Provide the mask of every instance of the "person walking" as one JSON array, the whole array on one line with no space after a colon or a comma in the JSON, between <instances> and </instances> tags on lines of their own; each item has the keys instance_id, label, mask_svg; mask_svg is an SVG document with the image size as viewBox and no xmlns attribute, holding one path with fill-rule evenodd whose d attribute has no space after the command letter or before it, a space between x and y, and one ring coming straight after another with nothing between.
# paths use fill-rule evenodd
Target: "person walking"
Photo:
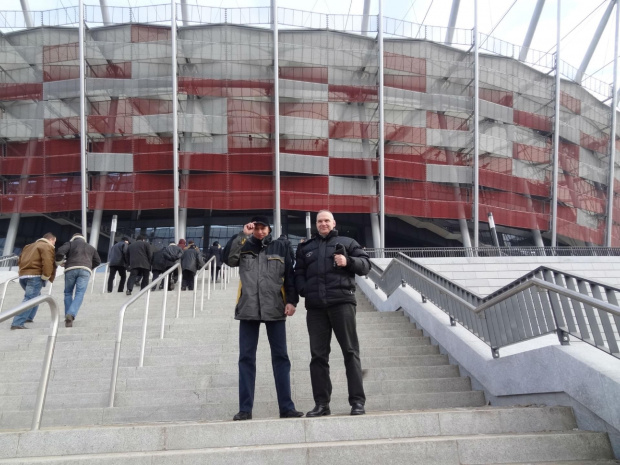
<instances>
[{"instance_id":1,"label":"person walking","mask_svg":"<svg viewBox=\"0 0 620 465\"><path fill-rule=\"evenodd\" d=\"M123 292L126 280L126 270L127 266L126 257L126 253L129 242L129 237L123 237L121 241L117 242L110 250L110 253L108 258L109 274L107 288L108 293L112 293L113 289L114 280L117 273L118 273L120 279L117 291L119 292Z\"/></svg>"},{"instance_id":2,"label":"person walking","mask_svg":"<svg viewBox=\"0 0 620 465\"><path fill-rule=\"evenodd\" d=\"M214 281L219 281L219 278L222 265L222 250L220 245L218 241L214 241L212 246L210 246L207 252L206 257L206 262L212 258L210 257L215 257L214 263L211 266L211 279Z\"/></svg>"},{"instance_id":3,"label":"person walking","mask_svg":"<svg viewBox=\"0 0 620 465\"><path fill-rule=\"evenodd\" d=\"M367 254L354 239L338 235L333 214L327 210L320 210L317 216L316 222L318 234L305 242L299 244L296 255L295 278L296 289L300 296L304 296L307 313L306 318L311 350L310 374L315 407L305 416L316 417L331 414L330 405L332 387L329 371L329 359L332 330L339 342L344 358L348 388L348 399L351 406L351 415L361 415L365 413L365 400L356 323L355 275L365 276L370 272L370 261Z\"/></svg>"},{"instance_id":4,"label":"person walking","mask_svg":"<svg viewBox=\"0 0 620 465\"><path fill-rule=\"evenodd\" d=\"M189 240L188 247L184 252L181 258L182 276L182 285L181 290L183 291L188 290L193 291L196 272L204 265L202 254L193 241Z\"/></svg>"},{"instance_id":5,"label":"person walking","mask_svg":"<svg viewBox=\"0 0 620 465\"><path fill-rule=\"evenodd\" d=\"M127 249L126 259L130 267L130 274L127 285L126 295L131 295L134 285L139 275L142 278L140 283L141 289L144 289L149 283L151 264L153 253L150 244L146 241L146 237L143 235L139 235L136 241L130 244Z\"/></svg>"},{"instance_id":6,"label":"person walking","mask_svg":"<svg viewBox=\"0 0 620 465\"><path fill-rule=\"evenodd\" d=\"M64 295L65 317L65 327L72 327L84 297L93 270L102 262L95 248L86 242L85 237L78 233L72 236L71 240L62 245L58 250L56 254L56 262L65 267L65 282Z\"/></svg>"},{"instance_id":7,"label":"person walking","mask_svg":"<svg viewBox=\"0 0 620 465\"><path fill-rule=\"evenodd\" d=\"M53 283L56 274L55 249L56 237L51 233L46 233L43 237L32 243L25 246L18 258L18 264L19 284L25 292L23 303L40 295L47 282ZM33 322L38 310L38 306L35 306L15 316L12 321L10 330L27 329L25 323Z\"/></svg>"},{"instance_id":8,"label":"person walking","mask_svg":"<svg viewBox=\"0 0 620 465\"><path fill-rule=\"evenodd\" d=\"M172 241L168 246L161 249L153 253L152 266L153 280L157 280L159 276L177 263L183 254L183 250ZM174 284L173 276L169 276L168 281L168 290L170 291L174 290ZM164 281L159 284L159 289L163 289Z\"/></svg>"},{"instance_id":9,"label":"person walking","mask_svg":"<svg viewBox=\"0 0 620 465\"><path fill-rule=\"evenodd\" d=\"M286 334L286 317L294 315L298 299L294 284L293 266L285 244L281 241L273 241L268 220L265 216L255 216L244 226L242 231L228 242L223 253L223 262L232 267L240 267L240 285L235 312L235 319L239 320L239 411L232 420L251 420L254 401L256 370L256 357L259 335L260 324L265 323L271 351L271 358L279 408L280 418L302 417L304 413L297 411L291 397L290 374L291 366L287 351Z\"/></svg>"}]
</instances>

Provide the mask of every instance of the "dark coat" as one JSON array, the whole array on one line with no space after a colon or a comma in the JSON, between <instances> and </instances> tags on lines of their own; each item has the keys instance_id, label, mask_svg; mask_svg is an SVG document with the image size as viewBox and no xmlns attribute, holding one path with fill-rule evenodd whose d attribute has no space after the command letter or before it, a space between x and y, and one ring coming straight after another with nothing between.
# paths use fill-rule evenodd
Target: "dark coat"
<instances>
[{"instance_id":1,"label":"dark coat","mask_svg":"<svg viewBox=\"0 0 620 465\"><path fill-rule=\"evenodd\" d=\"M181 265L183 270L191 271L195 273L204 265L204 261L201 252L194 246L185 250L181 258Z\"/></svg>"},{"instance_id":2,"label":"dark coat","mask_svg":"<svg viewBox=\"0 0 620 465\"><path fill-rule=\"evenodd\" d=\"M286 319L285 308L287 302L296 305L299 299L294 284L293 266L286 245L281 241L273 241L270 234L260 241L252 236L247 237L241 232L230 240L224 249L223 262L232 267L239 267L241 285L235 312L235 319L241 320L276 321Z\"/></svg>"},{"instance_id":3,"label":"dark coat","mask_svg":"<svg viewBox=\"0 0 620 465\"><path fill-rule=\"evenodd\" d=\"M207 262L211 257L215 256L215 264L218 268L222 266L222 250L220 247L216 246L210 246L206 254L206 258Z\"/></svg>"},{"instance_id":4,"label":"dark coat","mask_svg":"<svg viewBox=\"0 0 620 465\"><path fill-rule=\"evenodd\" d=\"M180 247L175 244L163 248L153 253L152 266L152 270L164 271L171 267L182 257L183 251Z\"/></svg>"},{"instance_id":5,"label":"dark coat","mask_svg":"<svg viewBox=\"0 0 620 465\"><path fill-rule=\"evenodd\" d=\"M64 262L65 272L74 269L83 269L91 271L101 263L101 260L95 248L86 242L83 236L79 235L74 237L69 241L62 245L58 250L55 257L57 262Z\"/></svg>"},{"instance_id":6,"label":"dark coat","mask_svg":"<svg viewBox=\"0 0 620 465\"><path fill-rule=\"evenodd\" d=\"M305 298L305 305L307 309L312 310L345 303L356 303L355 294L355 275L365 276L370 272L370 260L366 253L356 241L350 238L338 235L338 231L334 229L324 238L318 235L298 246L296 257L295 276L295 283L298 293ZM334 254L338 243L345 248L348 262L346 267L334 267Z\"/></svg>"},{"instance_id":7,"label":"dark coat","mask_svg":"<svg viewBox=\"0 0 620 465\"><path fill-rule=\"evenodd\" d=\"M108 261L109 266L116 266L125 267L127 263L126 260L126 253L128 246L124 241L120 241L113 246L110 250Z\"/></svg>"},{"instance_id":8,"label":"dark coat","mask_svg":"<svg viewBox=\"0 0 620 465\"><path fill-rule=\"evenodd\" d=\"M140 240L129 244L126 255L126 259L131 269L141 268L150 270L153 253L151 246L148 242Z\"/></svg>"},{"instance_id":9,"label":"dark coat","mask_svg":"<svg viewBox=\"0 0 620 465\"><path fill-rule=\"evenodd\" d=\"M293 263L295 262L295 252L292 245L290 241L285 235L281 235L278 239L280 241L284 242L289 250L289 254Z\"/></svg>"}]
</instances>

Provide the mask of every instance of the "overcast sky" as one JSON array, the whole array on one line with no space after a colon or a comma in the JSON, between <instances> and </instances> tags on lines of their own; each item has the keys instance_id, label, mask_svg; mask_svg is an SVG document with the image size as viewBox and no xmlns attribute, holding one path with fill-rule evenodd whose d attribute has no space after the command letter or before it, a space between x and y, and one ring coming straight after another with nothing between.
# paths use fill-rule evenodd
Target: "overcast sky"
<instances>
[{"instance_id":1,"label":"overcast sky","mask_svg":"<svg viewBox=\"0 0 620 465\"><path fill-rule=\"evenodd\" d=\"M611 0L561 0L561 59L578 68L603 14ZM478 0L479 31L517 45L522 45L537 0ZM384 16L432 26L446 26L453 0L383 0ZM612 82L615 26L615 9L586 72L606 82ZM297 0L278 0L279 7L333 14L362 15L364 0L308 0L304 2ZM555 51L557 0L546 0L532 45L533 49L544 51ZM270 5L269 0L187 0L188 4L227 8ZM472 29L474 22L474 0L461 0L457 28ZM78 5L78 0L26 0L31 10L47 10ZM169 4L168 0L106 0L107 6L143 6ZM21 11L20 0L0 0L2 7L0 11L0 25L15 14L10 11ZM371 14L376 15L378 11L378 0L371 0ZM99 0L84 0L87 5L99 5Z\"/></svg>"}]
</instances>

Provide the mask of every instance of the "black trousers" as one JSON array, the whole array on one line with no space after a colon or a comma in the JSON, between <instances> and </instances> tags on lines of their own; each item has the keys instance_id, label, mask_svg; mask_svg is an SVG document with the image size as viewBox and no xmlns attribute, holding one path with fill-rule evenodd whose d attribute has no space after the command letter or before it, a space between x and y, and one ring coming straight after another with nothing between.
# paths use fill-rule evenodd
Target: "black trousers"
<instances>
[{"instance_id":1,"label":"black trousers","mask_svg":"<svg viewBox=\"0 0 620 465\"><path fill-rule=\"evenodd\" d=\"M113 292L113 287L114 279L117 272L118 272L120 280L118 287L118 292L123 292L124 287L126 280L126 270L124 266L109 266L109 274L107 287L108 292Z\"/></svg>"},{"instance_id":2,"label":"black trousers","mask_svg":"<svg viewBox=\"0 0 620 465\"><path fill-rule=\"evenodd\" d=\"M127 285L127 290L132 291L138 276L141 276L142 278L140 285L143 290L149 283L150 269L144 268L134 268L130 270L130 274Z\"/></svg>"},{"instance_id":3,"label":"black trousers","mask_svg":"<svg viewBox=\"0 0 620 465\"><path fill-rule=\"evenodd\" d=\"M362 371L359 353L359 345L356 328L356 304L340 304L324 308L308 310L306 318L310 341L311 358L310 371L313 395L316 404L327 404L331 401L332 386L329 369L329 359L332 330L340 345L344 357L349 397L349 404L358 403L365 404L365 395L363 387Z\"/></svg>"},{"instance_id":4,"label":"black trousers","mask_svg":"<svg viewBox=\"0 0 620 465\"><path fill-rule=\"evenodd\" d=\"M182 289L194 290L194 287L195 275L197 273L190 270L182 270Z\"/></svg>"}]
</instances>

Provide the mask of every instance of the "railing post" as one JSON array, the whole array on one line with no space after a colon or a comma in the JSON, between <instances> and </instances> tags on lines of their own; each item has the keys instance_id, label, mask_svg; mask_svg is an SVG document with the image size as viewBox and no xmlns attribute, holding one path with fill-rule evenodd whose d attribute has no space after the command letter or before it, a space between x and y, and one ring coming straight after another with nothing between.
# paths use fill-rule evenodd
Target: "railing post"
<instances>
[{"instance_id":1,"label":"railing post","mask_svg":"<svg viewBox=\"0 0 620 465\"><path fill-rule=\"evenodd\" d=\"M151 288L147 292L146 304L145 309L143 326L142 333L141 346L139 363L139 367L143 367L144 358L146 341L148 322L148 316L149 310L150 298Z\"/></svg>"}]
</instances>

